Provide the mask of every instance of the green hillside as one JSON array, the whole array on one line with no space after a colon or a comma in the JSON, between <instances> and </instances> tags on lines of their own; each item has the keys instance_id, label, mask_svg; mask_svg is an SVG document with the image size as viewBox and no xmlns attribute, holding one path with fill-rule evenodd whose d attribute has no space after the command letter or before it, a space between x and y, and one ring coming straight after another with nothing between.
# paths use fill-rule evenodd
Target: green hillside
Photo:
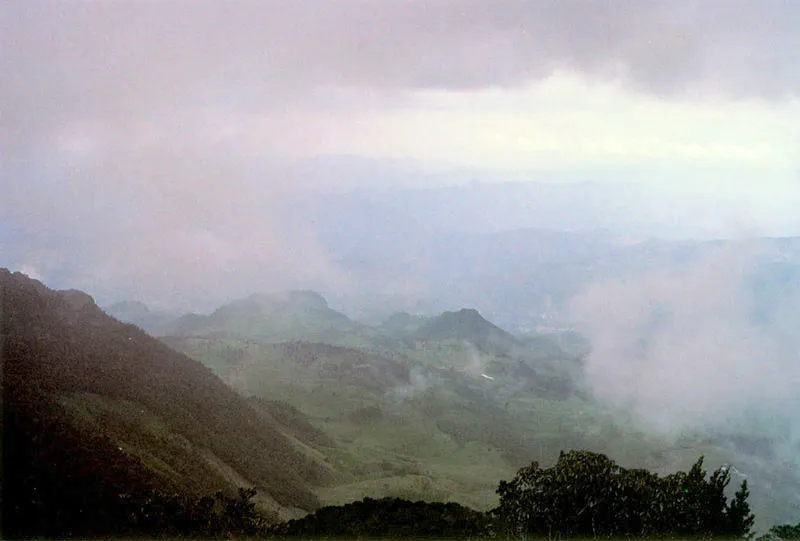
<instances>
[{"instance_id":1,"label":"green hillside","mask_svg":"<svg viewBox=\"0 0 800 541\"><path fill-rule=\"evenodd\" d=\"M586 445L586 424L595 424L594 447L650 465L648 447L619 446L621 432L608 415L584 400L571 374L580 367L580 359L553 350L553 343L545 340L546 347L531 348L480 317L477 312L467 310L429 319L427 326L405 333L395 330L392 351L349 348L310 341L269 342L256 335L247 339L212 336L177 336L161 338L167 344L203 362L231 386L246 396L267 397L287 403L306 414L314 425L334 440L336 446L326 450L340 475L338 481L317 491L324 503L339 504L365 496L454 501L485 510L496 505L496 480L507 477L532 459L553 460L561 449ZM500 355L488 353L500 344L508 345Z\"/></svg>"},{"instance_id":2,"label":"green hillside","mask_svg":"<svg viewBox=\"0 0 800 541\"><path fill-rule=\"evenodd\" d=\"M484 353L508 354L514 346L518 345L518 341L510 334L483 318L476 309L462 309L455 312L445 312L439 316L432 318L411 334L412 339L427 341L460 342L468 342Z\"/></svg>"},{"instance_id":3,"label":"green hillside","mask_svg":"<svg viewBox=\"0 0 800 541\"><path fill-rule=\"evenodd\" d=\"M200 363L174 351L130 324L123 324L104 314L87 294L76 291L53 291L26 276L3 269L0 273L2 308L3 368L4 532L50 536L84 532L115 531L122 495L149 490L200 497L221 491L234 495L241 486L258 488L257 507L272 519L299 516L320 505L313 488L335 478L335 473L314 446L326 442L303 421L302 415L275 414L274 408L247 401Z\"/></svg>"},{"instance_id":4,"label":"green hillside","mask_svg":"<svg viewBox=\"0 0 800 541\"><path fill-rule=\"evenodd\" d=\"M269 332L236 336L204 335L163 337L164 342L205 364L242 395L280 400L306 415L313 426L332 439L325 451L338 475L334 481L316 490L324 504L341 504L367 496L452 501L483 510L497 505L496 483L534 459L548 465L565 449L586 449L614 456L625 467L650 469L664 474L689 467L699 454L706 454L710 464L732 463L749 475L759 527L792 519L799 498L791 491L798 479L791 467L748 450L748 440L759 435L738 433L685 435L677 443L638 431L617 412L612 413L594 402L582 383L583 358L588 346L579 337L536 335L515 337L468 309L423 319L402 313L375 329L358 328L359 335L371 338L365 347L346 347L315 341L323 329L306 326L288 332L282 321L280 335L302 338L294 341L271 341Z\"/></svg>"},{"instance_id":5,"label":"green hillside","mask_svg":"<svg viewBox=\"0 0 800 541\"><path fill-rule=\"evenodd\" d=\"M294 291L284 294L255 294L243 299L239 299L219 308L207 316L192 314L184 316L163 327L163 334L182 336L212 336L232 338L253 339L265 342L273 342L297 340L309 340L347 346L369 346L381 338L379 333L370 328L350 320L347 316L330 308L324 298L312 291Z\"/></svg>"}]
</instances>

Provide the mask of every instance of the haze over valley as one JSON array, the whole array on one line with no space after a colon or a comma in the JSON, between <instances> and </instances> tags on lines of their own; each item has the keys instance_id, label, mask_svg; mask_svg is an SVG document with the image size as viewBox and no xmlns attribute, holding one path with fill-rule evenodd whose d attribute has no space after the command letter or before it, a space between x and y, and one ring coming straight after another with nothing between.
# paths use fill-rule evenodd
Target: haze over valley
<instances>
[{"instance_id":1,"label":"haze over valley","mask_svg":"<svg viewBox=\"0 0 800 541\"><path fill-rule=\"evenodd\" d=\"M679 2L505 1L170 2L5 2L0 8L0 294L4 426L3 535L30 537L101 535L371 535L390 523L405 535L677 535L740 536L800 522L800 122L800 77L794 52L800 50L800 10L792 0ZM534 494L583 503L553 518L535 515ZM602 487L612 491L593 501L586 490L565 498L558 487ZM565 482L564 478L598 471L595 481ZM692 489L708 501L689 504Z\"/></svg>"}]
</instances>

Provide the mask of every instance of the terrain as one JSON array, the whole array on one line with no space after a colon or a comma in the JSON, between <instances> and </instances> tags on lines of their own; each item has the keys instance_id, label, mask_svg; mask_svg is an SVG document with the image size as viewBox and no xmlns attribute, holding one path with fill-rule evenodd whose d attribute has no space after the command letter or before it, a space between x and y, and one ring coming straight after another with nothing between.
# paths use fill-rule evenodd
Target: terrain
<instances>
[{"instance_id":1,"label":"terrain","mask_svg":"<svg viewBox=\"0 0 800 541\"><path fill-rule=\"evenodd\" d=\"M702 453L713 465L734 464L737 473L750 479L753 505L761 527L793 519L800 501L796 490L799 480L794 464L774 454L772 434L764 427L749 425L711 432L687 431L675 440L641 429L595 399L585 385L583 374L590 345L572 332L513 335L484 318L476 309L463 309L429 317L398 312L376 327L359 323L334 310L317 293L297 292L289 294L257 295L235 301L160 338L166 344L202 362L242 396L278 401L303 417L330 445L323 450L339 477L316 490L323 504L339 505L365 497L391 497L454 502L485 511L497 505L496 483L534 460L548 465L565 449L586 449L611 455L626 467L648 469L665 474L688 466Z\"/></svg>"},{"instance_id":2,"label":"terrain","mask_svg":"<svg viewBox=\"0 0 800 541\"><path fill-rule=\"evenodd\" d=\"M2 270L4 533L49 536L56 533L113 532L128 508L108 504L155 493L198 499L218 492L235 497L240 489L255 488L255 508L271 521L295 519L326 505L340 505L367 497L456 503L482 511L497 507L497 483L533 461L552 465L563 449L583 449L612 456L624 468L644 468L662 474L688 468L702 453L710 465L732 471L733 482L748 478L758 529L793 521L800 503L796 463L779 449L774 430L758 420L713 431L686 431L673 440L645 430L595 398L584 377L591 344L573 332L512 334L483 317L477 309L464 308L432 316L396 313L377 326L358 322L331 307L321 295L310 291L253 295L227 304L209 314L161 318L162 335L157 341L137 327L109 316L81 291L55 291L21 274ZM146 307L134 305L127 318L151 312Z\"/></svg>"},{"instance_id":3,"label":"terrain","mask_svg":"<svg viewBox=\"0 0 800 541\"><path fill-rule=\"evenodd\" d=\"M234 495L240 487L256 487L258 509L273 520L300 516L320 505L313 488L328 482L334 475L327 463L302 442L317 437L299 414L287 415L286 408L267 401L248 400L235 392L202 364L174 351L133 325L122 323L106 315L85 292L54 291L23 274L0 270L2 310L3 434L3 534L49 536L71 533L112 531L125 520L110 502L119 501L121 495L156 491L201 497L221 492Z\"/></svg>"},{"instance_id":4,"label":"terrain","mask_svg":"<svg viewBox=\"0 0 800 541\"><path fill-rule=\"evenodd\" d=\"M398 310L431 315L468 306L475 307L493 322L514 333L542 329L563 329L575 324L570 302L590 285L610 281L623 281L652 271L681 270L721 252L735 252L746 258L752 286L790 286L784 293L798 305L800 276L800 237L765 237L754 231L713 230L687 233L681 227L696 220L687 206L669 205L670 195L645 198L635 184L620 183L610 186L588 182L569 183L476 183L428 189L358 190L310 202L306 213L314 213L316 236L334 268L347 280L338 280L332 288L323 281L316 289L348 315L377 324ZM787 303L765 296L759 296L761 311Z\"/></svg>"}]
</instances>

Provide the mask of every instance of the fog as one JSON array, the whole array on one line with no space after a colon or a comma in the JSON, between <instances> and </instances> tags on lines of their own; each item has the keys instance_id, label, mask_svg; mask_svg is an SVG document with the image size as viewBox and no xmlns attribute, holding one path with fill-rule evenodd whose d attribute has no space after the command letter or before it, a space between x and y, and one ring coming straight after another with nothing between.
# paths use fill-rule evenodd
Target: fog
<instances>
[{"instance_id":1,"label":"fog","mask_svg":"<svg viewBox=\"0 0 800 541\"><path fill-rule=\"evenodd\" d=\"M766 300L753 291L753 278L761 253L744 241L714 249L699 260L672 267L657 267L624 279L591 284L573 302L573 313L593 345L587 360L587 379L594 394L619 412L630 416L640 428L673 438L693 432L724 431L736 427L746 433L772 438L788 452L800 439L800 406L797 391L800 380L800 342L789 326L796 325L800 298L796 284L784 288L779 297ZM776 317L763 317L765 309Z\"/></svg>"},{"instance_id":2,"label":"fog","mask_svg":"<svg viewBox=\"0 0 800 541\"><path fill-rule=\"evenodd\" d=\"M341 2L3 2L0 13L0 264L40 278L50 286L88 290L101 305L138 299L157 309L206 311L254 292L304 288L318 290L355 315L414 308L425 313L473 305L496 321L519 328L578 325L593 341L587 376L597 397L648 427L671 434L753 414L790 417L797 439L798 340L795 335L797 293L757 297L747 276L778 257L739 242L723 246L685 264L671 258L662 267L643 264L649 241L800 235L800 72L797 67L800 15L794 0L655 2L375 2L348 0ZM519 242L485 235L536 229L562 233L555 248L541 240ZM752 308L766 301L772 317L754 322ZM429 385L421 374L412 374L409 394ZM469 371L483 373L477 360Z\"/></svg>"},{"instance_id":3,"label":"fog","mask_svg":"<svg viewBox=\"0 0 800 541\"><path fill-rule=\"evenodd\" d=\"M693 220L662 212L663 225L682 224L683 235L701 234L710 219L716 231L746 228L768 234L798 234L798 165L798 75L792 52L800 48L796 31L798 12L791 1L752 3L707 2L614 4L542 2L452 2L378 3L353 0L334 4L266 2L5 2L0 9L0 101L2 108L0 167L3 189L0 235L3 264L28 269L53 284L91 289L103 303L132 297L165 307L209 309L223 300L256 291L308 286L338 291L358 289L335 264L341 255L322 248L313 209L326 204L325 193L356 189L427 188L480 181L596 182L601 187L624 176L659 202L665 185L675 194L671 207L695 208ZM430 207L429 213L447 214L447 204Z\"/></svg>"}]
</instances>

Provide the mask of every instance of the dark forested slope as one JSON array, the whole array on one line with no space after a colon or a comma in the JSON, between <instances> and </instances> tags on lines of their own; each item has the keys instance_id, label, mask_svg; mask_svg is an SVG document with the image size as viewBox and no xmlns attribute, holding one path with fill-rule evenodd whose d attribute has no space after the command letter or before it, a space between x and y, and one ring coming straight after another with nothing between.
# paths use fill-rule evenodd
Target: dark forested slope
<instances>
[{"instance_id":1,"label":"dark forested slope","mask_svg":"<svg viewBox=\"0 0 800 541\"><path fill-rule=\"evenodd\" d=\"M3 527L5 535L59 535L112 532L120 521L120 495L155 489L171 493L197 496L221 490L233 493L242 485L257 487L259 508L276 518L286 518L319 506L310 488L330 475L324 464L297 451L277 421L262 414L198 362L172 350L134 326L118 322L101 311L89 296L79 291L54 291L23 275L0 268L0 286L3 387Z\"/></svg>"}]
</instances>

